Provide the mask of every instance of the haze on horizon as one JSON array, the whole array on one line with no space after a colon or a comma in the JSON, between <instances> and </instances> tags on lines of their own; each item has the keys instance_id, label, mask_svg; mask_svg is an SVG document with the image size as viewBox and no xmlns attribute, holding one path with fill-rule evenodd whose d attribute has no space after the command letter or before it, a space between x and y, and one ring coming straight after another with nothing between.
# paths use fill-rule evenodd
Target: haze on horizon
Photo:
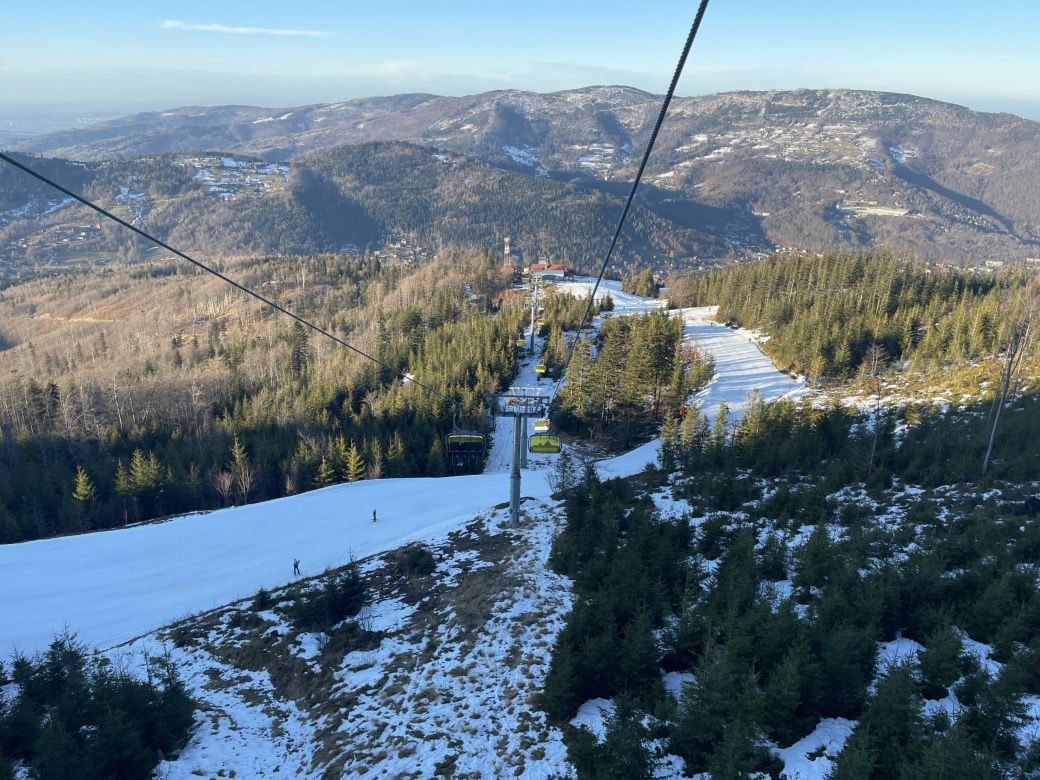
<instances>
[{"instance_id":1,"label":"haze on horizon","mask_svg":"<svg viewBox=\"0 0 1040 780\"><path fill-rule=\"evenodd\" d=\"M552 91L598 84L625 84L660 94L665 89L697 3L655 0L640 4L576 0L563 5L545 0L502 0L490 4L461 0L447 7L410 0L393 0L368 7L334 8L308 1L281 8L232 0L219 5L189 0L164 8L117 0L98 8L63 0L45 7L23 4L8 9L0 40L0 132L27 131L34 121L54 124L185 105L251 104L276 107L408 92L462 95L497 89ZM1040 56L1032 39L1040 24L1040 5L1022 0L1001 0L984 6L969 0L920 0L910 3L882 0L868 5L796 0L782 4L769 0L713 0L678 91L686 96L738 89L851 88L911 93L989 111L1005 111L1040 121Z\"/></svg>"}]
</instances>

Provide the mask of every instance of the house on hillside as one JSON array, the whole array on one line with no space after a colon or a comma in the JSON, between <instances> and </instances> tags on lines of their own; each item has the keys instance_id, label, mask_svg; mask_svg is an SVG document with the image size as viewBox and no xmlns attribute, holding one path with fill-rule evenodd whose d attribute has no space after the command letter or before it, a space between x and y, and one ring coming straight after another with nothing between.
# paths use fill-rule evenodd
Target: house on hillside
<instances>
[{"instance_id":1,"label":"house on hillside","mask_svg":"<svg viewBox=\"0 0 1040 780\"><path fill-rule=\"evenodd\" d=\"M521 268L506 264L500 267L498 271L499 275L503 279L509 284L519 284L522 279Z\"/></svg>"}]
</instances>

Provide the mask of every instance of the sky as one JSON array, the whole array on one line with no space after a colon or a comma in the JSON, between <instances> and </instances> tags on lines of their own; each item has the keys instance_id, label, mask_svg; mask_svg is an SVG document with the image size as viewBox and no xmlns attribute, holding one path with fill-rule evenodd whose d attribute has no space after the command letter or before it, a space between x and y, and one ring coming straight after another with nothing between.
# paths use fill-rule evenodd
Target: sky
<instances>
[{"instance_id":1,"label":"sky","mask_svg":"<svg viewBox=\"0 0 1040 780\"><path fill-rule=\"evenodd\" d=\"M95 3L60 1L7 4L0 29L0 125L29 117L80 118L191 105L248 104L278 107L404 92L462 95L497 89L559 90L595 84L626 84L657 93L665 91L698 0L483 0L340 2L241 0L159 2L117 0ZM712 0L677 93L686 96L728 90L815 87L872 89L912 93L991 111L1005 111L1040 120L1040 50L1035 40L1040 24L1040 2L1029 0L876 0L869 3L839 0Z\"/></svg>"}]
</instances>

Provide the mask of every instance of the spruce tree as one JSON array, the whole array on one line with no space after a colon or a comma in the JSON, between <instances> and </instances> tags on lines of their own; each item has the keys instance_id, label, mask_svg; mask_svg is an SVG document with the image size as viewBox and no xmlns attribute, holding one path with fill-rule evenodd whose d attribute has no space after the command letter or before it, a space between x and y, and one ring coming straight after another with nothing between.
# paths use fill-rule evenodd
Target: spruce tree
<instances>
[{"instance_id":1,"label":"spruce tree","mask_svg":"<svg viewBox=\"0 0 1040 780\"><path fill-rule=\"evenodd\" d=\"M404 445L400 435L397 431L393 432L387 452L386 472L389 477L399 477L406 476L405 455Z\"/></svg>"},{"instance_id":2,"label":"spruce tree","mask_svg":"<svg viewBox=\"0 0 1040 780\"><path fill-rule=\"evenodd\" d=\"M914 682L912 669L908 664L893 667L877 684L877 688L850 739L850 762L860 752L873 759L874 768L872 773L860 777L898 778L903 767L913 765L919 758L923 750L924 724L921 709L921 699ZM837 766L842 767L842 773L833 776L851 779L850 766L843 767L840 758Z\"/></svg>"},{"instance_id":3,"label":"spruce tree","mask_svg":"<svg viewBox=\"0 0 1040 780\"><path fill-rule=\"evenodd\" d=\"M130 475L123 461L119 460L117 463L116 473L114 478L113 491L125 501L132 497L134 490Z\"/></svg>"},{"instance_id":4,"label":"spruce tree","mask_svg":"<svg viewBox=\"0 0 1040 780\"><path fill-rule=\"evenodd\" d=\"M615 699L615 711L607 718L604 742L598 751L597 772L596 776L607 780L611 778L624 778L634 780L648 780L654 776L655 760L649 746L649 735L642 721L642 715L636 710L632 701L626 696L620 696Z\"/></svg>"},{"instance_id":5,"label":"spruce tree","mask_svg":"<svg viewBox=\"0 0 1040 780\"><path fill-rule=\"evenodd\" d=\"M811 663L807 642L800 640L793 645L773 672L764 690L763 703L763 721L770 735L782 746L790 745L810 732L815 723L814 703L807 694L808 680L803 681L803 677Z\"/></svg>"},{"instance_id":6,"label":"spruce tree","mask_svg":"<svg viewBox=\"0 0 1040 780\"><path fill-rule=\"evenodd\" d=\"M678 717L670 733L669 750L685 759L688 770L703 771L708 759L722 741L726 723L730 720L739 693L738 684L733 675L725 651L713 642L709 642L704 649L701 659L696 668L694 679L682 686Z\"/></svg>"},{"instance_id":7,"label":"spruce tree","mask_svg":"<svg viewBox=\"0 0 1040 780\"><path fill-rule=\"evenodd\" d=\"M443 450L439 436L435 436L431 445L427 458L426 476L435 477L439 477L445 474L446 467Z\"/></svg>"},{"instance_id":8,"label":"spruce tree","mask_svg":"<svg viewBox=\"0 0 1040 780\"><path fill-rule=\"evenodd\" d=\"M360 481L366 477L366 469L364 459L361 455L355 442L351 441L346 454L346 461L343 473L344 478L350 482Z\"/></svg>"},{"instance_id":9,"label":"spruce tree","mask_svg":"<svg viewBox=\"0 0 1040 780\"><path fill-rule=\"evenodd\" d=\"M722 739L708 760L708 768L712 778L731 778L735 780L744 780L752 777L752 772L757 769L761 759L757 746L761 738L757 722L761 712L761 701L753 676L749 674L745 678L728 720L723 727Z\"/></svg>"},{"instance_id":10,"label":"spruce tree","mask_svg":"<svg viewBox=\"0 0 1040 780\"><path fill-rule=\"evenodd\" d=\"M317 487L324 487L333 484L336 480L336 473L325 456L322 456L320 463L313 479L314 483Z\"/></svg>"},{"instance_id":11,"label":"spruce tree","mask_svg":"<svg viewBox=\"0 0 1040 780\"><path fill-rule=\"evenodd\" d=\"M917 656L922 679L922 693L926 699L941 699L947 695L948 689L960 676L960 658L962 654L962 643L960 638L950 625L945 624L933 631L925 640L925 649Z\"/></svg>"},{"instance_id":12,"label":"spruce tree","mask_svg":"<svg viewBox=\"0 0 1040 780\"><path fill-rule=\"evenodd\" d=\"M368 448L369 452L368 462L366 476L370 479L378 479L383 476L384 464L384 459L382 443L378 437L374 437L371 441Z\"/></svg>"},{"instance_id":13,"label":"spruce tree","mask_svg":"<svg viewBox=\"0 0 1040 780\"><path fill-rule=\"evenodd\" d=\"M74 499L82 505L85 505L92 502L96 499L96 489L89 476L82 466L77 465L74 489L72 495Z\"/></svg>"}]
</instances>

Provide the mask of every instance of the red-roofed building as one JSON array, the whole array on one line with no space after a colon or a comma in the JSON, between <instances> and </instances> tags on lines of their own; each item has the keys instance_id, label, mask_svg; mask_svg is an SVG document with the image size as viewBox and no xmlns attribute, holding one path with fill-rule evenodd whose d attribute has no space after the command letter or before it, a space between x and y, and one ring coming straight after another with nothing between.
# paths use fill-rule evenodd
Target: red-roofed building
<instances>
[{"instance_id":1,"label":"red-roofed building","mask_svg":"<svg viewBox=\"0 0 1040 780\"><path fill-rule=\"evenodd\" d=\"M528 270L528 274L529 278L544 281L564 281L568 273L567 267L563 264L540 264L536 263L531 265Z\"/></svg>"}]
</instances>

